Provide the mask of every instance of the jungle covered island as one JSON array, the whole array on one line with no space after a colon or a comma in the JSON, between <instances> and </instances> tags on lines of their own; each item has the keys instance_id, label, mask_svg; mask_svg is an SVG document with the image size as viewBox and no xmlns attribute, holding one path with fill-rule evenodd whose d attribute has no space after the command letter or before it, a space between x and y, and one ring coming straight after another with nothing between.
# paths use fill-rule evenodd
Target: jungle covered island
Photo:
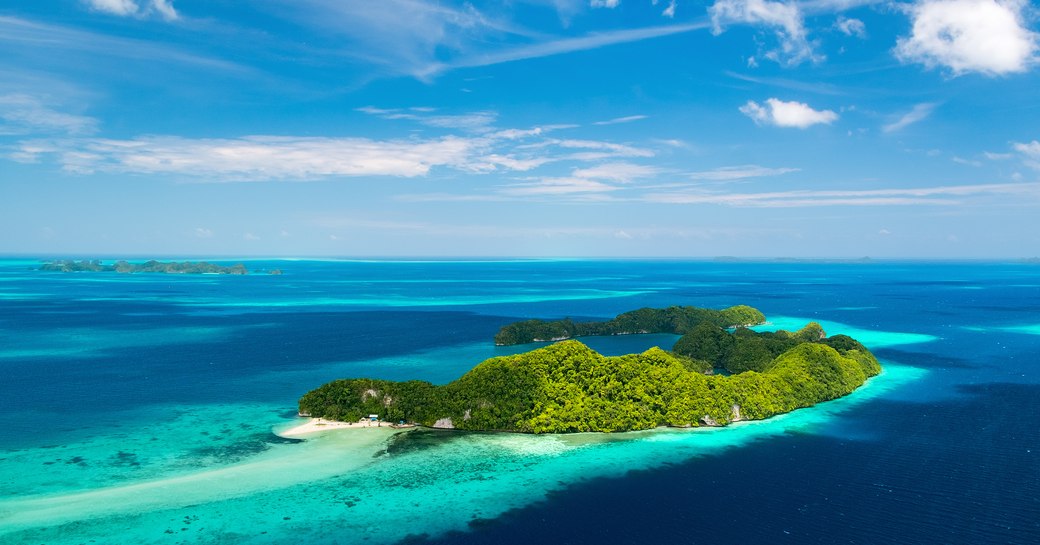
<instances>
[{"instance_id":1,"label":"jungle covered island","mask_svg":"<svg viewBox=\"0 0 1040 545\"><path fill-rule=\"evenodd\" d=\"M142 263L131 263L121 260L109 265L99 260L57 260L46 263L40 267L40 271L73 272L113 272L130 274L135 273L195 274L220 274L243 275L250 273L243 264L237 264L230 266L223 266L205 262L163 262L152 260ZM271 274L280 274L280 270L276 273L272 270Z\"/></svg>"},{"instance_id":2,"label":"jungle covered island","mask_svg":"<svg viewBox=\"0 0 1040 545\"><path fill-rule=\"evenodd\" d=\"M502 346L544 341L557 341L578 337L654 333L685 334L696 325L706 322L721 328L744 327L765 323L765 315L751 306L739 305L720 310L685 306L676 306L660 309L644 308L624 313L608 321L596 322L574 322L569 319L555 321L531 320L518 322L502 327L495 337L495 344Z\"/></svg>"},{"instance_id":3,"label":"jungle covered island","mask_svg":"<svg viewBox=\"0 0 1040 545\"><path fill-rule=\"evenodd\" d=\"M387 422L407 421L431 427L532 433L619 432L665 427L723 426L733 421L762 419L846 395L880 372L879 362L862 344L844 335L827 337L819 324L811 323L800 331L759 333L741 327L731 332L708 320L691 327L670 352L655 347L640 354L606 357L573 339L524 353L486 360L455 381L441 386L421 381L400 382L366 379L347 379L330 382L304 395L299 401L300 414L350 422L374 413Z\"/></svg>"}]
</instances>

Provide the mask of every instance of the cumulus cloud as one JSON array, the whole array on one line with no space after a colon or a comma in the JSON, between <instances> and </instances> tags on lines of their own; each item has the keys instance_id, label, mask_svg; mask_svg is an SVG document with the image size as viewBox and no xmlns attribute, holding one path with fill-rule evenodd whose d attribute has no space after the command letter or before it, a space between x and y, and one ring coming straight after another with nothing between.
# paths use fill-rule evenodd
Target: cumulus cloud
<instances>
[{"instance_id":1,"label":"cumulus cloud","mask_svg":"<svg viewBox=\"0 0 1040 545\"><path fill-rule=\"evenodd\" d=\"M198 238L212 238L214 234L212 230L203 227L199 227L194 229L194 235Z\"/></svg>"},{"instance_id":2,"label":"cumulus cloud","mask_svg":"<svg viewBox=\"0 0 1040 545\"><path fill-rule=\"evenodd\" d=\"M804 103L792 101L787 102L774 98L769 98L763 106L754 101L749 101L743 106L739 110L760 125L772 125L780 127L791 127L803 129L816 124L830 124L839 118L838 114L829 110L816 110Z\"/></svg>"},{"instance_id":3,"label":"cumulus cloud","mask_svg":"<svg viewBox=\"0 0 1040 545\"><path fill-rule=\"evenodd\" d=\"M711 17L714 35L721 34L726 26L737 24L745 24L755 26L762 26L773 29L779 43L779 49L764 53L766 58L789 65L795 65L808 60L817 60L807 36L802 14L797 4L765 0L717 0L708 10Z\"/></svg>"},{"instance_id":4,"label":"cumulus cloud","mask_svg":"<svg viewBox=\"0 0 1040 545\"><path fill-rule=\"evenodd\" d=\"M590 0L590 6L594 8L608 8L612 9L617 7L620 3L620 0Z\"/></svg>"},{"instance_id":5,"label":"cumulus cloud","mask_svg":"<svg viewBox=\"0 0 1040 545\"><path fill-rule=\"evenodd\" d=\"M865 25L861 20L853 18L847 18L843 16L839 16L835 24L835 28L836 28L847 36L854 36L860 38L866 38L867 35Z\"/></svg>"},{"instance_id":6,"label":"cumulus cloud","mask_svg":"<svg viewBox=\"0 0 1040 545\"><path fill-rule=\"evenodd\" d=\"M172 0L85 0L85 3L91 10L123 17L143 17L155 15L169 21L178 19L179 15L172 4Z\"/></svg>"},{"instance_id":7,"label":"cumulus cloud","mask_svg":"<svg viewBox=\"0 0 1040 545\"><path fill-rule=\"evenodd\" d=\"M889 133L898 131L908 126L923 120L930 116L938 104L932 103L922 103L914 106L912 110L904 114L897 120L883 127L884 132Z\"/></svg>"},{"instance_id":8,"label":"cumulus cloud","mask_svg":"<svg viewBox=\"0 0 1040 545\"><path fill-rule=\"evenodd\" d=\"M1023 11L1027 3L1021 0L923 0L909 8L913 21L911 35L899 38L894 52L897 58L906 63L917 62L931 68L942 66L950 69L954 75L975 72L993 76L1026 71L1035 60L1038 47L1036 34L1025 26Z\"/></svg>"}]
</instances>

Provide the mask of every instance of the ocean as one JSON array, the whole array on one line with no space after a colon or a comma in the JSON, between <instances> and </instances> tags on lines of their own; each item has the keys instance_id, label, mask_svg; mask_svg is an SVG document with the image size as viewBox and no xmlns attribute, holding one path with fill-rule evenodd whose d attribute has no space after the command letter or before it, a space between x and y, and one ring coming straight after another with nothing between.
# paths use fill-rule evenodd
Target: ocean
<instances>
[{"instance_id":1,"label":"ocean","mask_svg":"<svg viewBox=\"0 0 1040 545\"><path fill-rule=\"evenodd\" d=\"M249 276L39 272L37 259L0 259L0 544L465 544L1040 543L1040 264L1007 262L824 262L501 260L470 261L248 260ZM770 318L766 328L797 328L818 320L829 334L847 333L868 345L884 364L884 372L847 397L763 421L710 429L546 436L420 430L404 433L385 428L329 431L304 439L284 439L276 433L297 424L296 399L331 379L353 377L450 382L484 359L535 347L494 347L491 337L505 323L530 318L604 319L635 308L686 305L720 308L737 304L754 305ZM673 334L582 339L603 354L623 354L675 343Z\"/></svg>"}]
</instances>

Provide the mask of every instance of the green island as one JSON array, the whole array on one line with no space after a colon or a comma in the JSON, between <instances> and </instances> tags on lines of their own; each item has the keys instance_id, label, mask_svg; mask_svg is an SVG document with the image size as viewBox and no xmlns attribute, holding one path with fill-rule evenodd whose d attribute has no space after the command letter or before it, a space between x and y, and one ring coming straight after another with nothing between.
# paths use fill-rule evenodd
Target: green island
<instances>
[{"instance_id":1,"label":"green island","mask_svg":"<svg viewBox=\"0 0 1040 545\"><path fill-rule=\"evenodd\" d=\"M720 310L683 306L673 306L662 309L644 308L620 314L611 320L599 322L575 322L570 319L546 321L536 319L517 322L503 327L495 336L495 344L501 346L570 339L575 337L659 333L665 333L683 335L699 323L708 322L721 328L744 327L765 323L765 315L751 306L739 305Z\"/></svg>"},{"instance_id":2,"label":"green island","mask_svg":"<svg viewBox=\"0 0 1040 545\"><path fill-rule=\"evenodd\" d=\"M849 394L882 369L877 360L864 345L846 335L827 336L820 325L812 322L799 331L756 332L741 326L723 329L713 317L689 326L670 352L656 347L639 354L607 357L572 339L520 354L491 358L481 363L455 381L440 386L423 381L400 382L360 378L335 380L303 395L299 401L300 415L351 422L372 414L391 422L402 421L435 428L535 433L608 432L643 430L663 426L683 427L722 426L734 421L763 419ZM731 307L740 309L741 317L762 315L752 307ZM677 315L670 308L639 315ZM709 317L725 310L699 313ZM517 323L502 328L513 332ZM682 316L699 314L688 310Z\"/></svg>"},{"instance_id":3,"label":"green island","mask_svg":"<svg viewBox=\"0 0 1040 545\"><path fill-rule=\"evenodd\" d=\"M246 267L241 263L230 266L224 266L206 262L162 262L154 260L150 260L143 263L131 263L121 259L110 265L98 260L55 260L42 265L39 270L43 271L66 272L112 272L129 274L136 273L193 274L220 274L243 275L250 273ZM273 269L268 274L281 274L281 270Z\"/></svg>"}]
</instances>

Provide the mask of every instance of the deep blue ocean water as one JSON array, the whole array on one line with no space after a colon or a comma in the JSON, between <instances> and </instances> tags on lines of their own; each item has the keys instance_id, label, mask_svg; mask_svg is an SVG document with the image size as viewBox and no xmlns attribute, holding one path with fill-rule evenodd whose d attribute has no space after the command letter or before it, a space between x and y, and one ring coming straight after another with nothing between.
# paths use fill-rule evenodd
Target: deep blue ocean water
<instances>
[{"instance_id":1,"label":"deep blue ocean water","mask_svg":"<svg viewBox=\"0 0 1040 545\"><path fill-rule=\"evenodd\" d=\"M247 261L250 270L282 269L284 275L200 276L43 273L37 261L10 259L0 263L0 543L473 543L1040 543L1040 266L1028 263L559 261L407 262L351 261ZM532 347L495 348L490 339L502 324L525 318L606 318L637 307L677 305L717 307L749 303L784 329L820 320L829 333L847 333L864 341L886 365L886 372L851 397L768 421L724 430L644 432L613 437L414 433L392 438L386 431L329 432L305 441L283 439L272 433L293 424L298 395L331 379L355 376L449 382L483 359ZM586 338L589 345L609 355L674 343L674 335Z\"/></svg>"}]
</instances>

